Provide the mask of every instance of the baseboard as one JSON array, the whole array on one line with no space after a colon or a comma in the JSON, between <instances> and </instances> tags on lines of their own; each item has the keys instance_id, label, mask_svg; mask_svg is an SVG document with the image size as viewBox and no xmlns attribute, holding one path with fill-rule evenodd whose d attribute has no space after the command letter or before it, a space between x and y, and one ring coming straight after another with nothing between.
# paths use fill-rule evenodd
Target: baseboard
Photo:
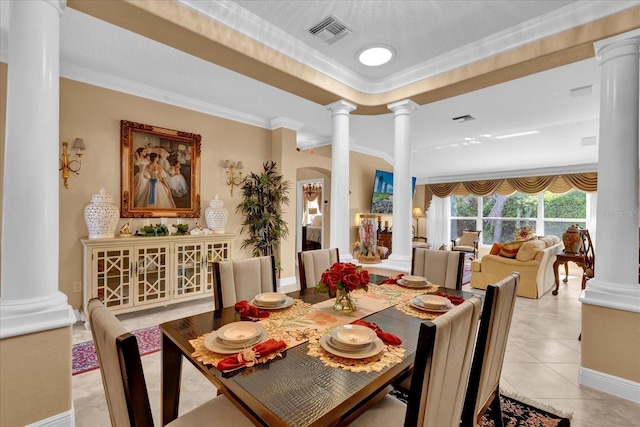
<instances>
[{"instance_id":1,"label":"baseboard","mask_svg":"<svg viewBox=\"0 0 640 427\"><path fill-rule=\"evenodd\" d=\"M43 420L38 421L32 424L30 424L26 427L75 427L75 411L72 403L72 408L68 411L58 414Z\"/></svg>"},{"instance_id":2,"label":"baseboard","mask_svg":"<svg viewBox=\"0 0 640 427\"><path fill-rule=\"evenodd\" d=\"M580 367L578 380L580 384L632 401L636 403L640 403L640 383L607 374L587 368Z\"/></svg>"}]
</instances>

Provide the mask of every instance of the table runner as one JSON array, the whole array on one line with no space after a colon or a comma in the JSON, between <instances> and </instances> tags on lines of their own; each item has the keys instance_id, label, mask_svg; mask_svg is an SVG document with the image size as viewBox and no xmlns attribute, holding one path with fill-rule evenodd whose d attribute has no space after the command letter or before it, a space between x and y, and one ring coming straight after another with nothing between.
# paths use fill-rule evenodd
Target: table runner
<instances>
[{"instance_id":1,"label":"table runner","mask_svg":"<svg viewBox=\"0 0 640 427\"><path fill-rule=\"evenodd\" d=\"M365 359L354 360L338 357L323 350L318 343L319 338L335 327L347 324L393 306L397 307L407 314L415 317L432 319L440 314L421 312L410 307L406 302L417 295L425 293L423 289L412 289L393 284L370 285L368 292L361 289L350 291L358 310L350 313L343 313L333 310L334 298L312 305L299 300L294 300L294 305L286 309L270 311L270 316L259 321L266 329L270 338L284 341L287 345L287 349L309 341L309 355L320 358L325 364L355 371L378 371L392 363L397 363L402 360L404 353L402 346L385 346L384 350L378 355ZM221 360L229 356L216 353L209 350L204 346L204 340L208 334L189 341L194 348L192 356L202 363L215 365ZM277 353L257 362L261 363L277 357Z\"/></svg>"}]
</instances>

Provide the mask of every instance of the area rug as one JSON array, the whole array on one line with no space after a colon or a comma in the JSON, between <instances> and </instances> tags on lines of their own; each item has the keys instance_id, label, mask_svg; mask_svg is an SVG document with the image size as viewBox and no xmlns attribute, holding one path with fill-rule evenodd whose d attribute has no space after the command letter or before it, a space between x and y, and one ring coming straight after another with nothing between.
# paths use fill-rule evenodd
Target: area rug
<instances>
[{"instance_id":1,"label":"area rug","mask_svg":"<svg viewBox=\"0 0 640 427\"><path fill-rule=\"evenodd\" d=\"M88 341L72 345L72 375L74 375L93 370L98 368L98 362L93 341ZM161 346L161 332L159 326L153 326L147 328L136 330L132 332L137 339L139 350L141 356L155 352L160 350Z\"/></svg>"},{"instance_id":2,"label":"area rug","mask_svg":"<svg viewBox=\"0 0 640 427\"><path fill-rule=\"evenodd\" d=\"M529 399L523 398L518 399L500 394L503 423L504 427L570 427L570 415L562 414L556 410L538 402L529 401ZM495 426L489 409L480 421L478 427L493 427ZM391 395L406 403L408 396L406 390L398 388L391 391ZM526 399L528 403L521 401Z\"/></svg>"},{"instance_id":3,"label":"area rug","mask_svg":"<svg viewBox=\"0 0 640 427\"><path fill-rule=\"evenodd\" d=\"M463 271L463 275L462 284L464 285L470 283L471 277L471 269L470 265L466 264L465 263Z\"/></svg>"}]
</instances>

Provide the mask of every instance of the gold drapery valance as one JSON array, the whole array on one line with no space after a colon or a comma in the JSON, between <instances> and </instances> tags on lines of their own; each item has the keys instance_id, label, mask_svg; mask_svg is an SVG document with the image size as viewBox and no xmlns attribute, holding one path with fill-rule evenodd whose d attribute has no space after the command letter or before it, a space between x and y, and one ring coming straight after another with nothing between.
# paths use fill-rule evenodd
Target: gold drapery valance
<instances>
[{"instance_id":1,"label":"gold drapery valance","mask_svg":"<svg viewBox=\"0 0 640 427\"><path fill-rule=\"evenodd\" d=\"M533 195L548 190L555 193L563 193L575 189L585 192L597 192L597 172L592 172L585 173L513 178L508 178L492 180L483 180L452 183L430 184L425 185L427 194L430 193L439 197L446 197L451 195L464 196L471 194L479 196L487 196L494 193L507 196L517 192Z\"/></svg>"}]
</instances>

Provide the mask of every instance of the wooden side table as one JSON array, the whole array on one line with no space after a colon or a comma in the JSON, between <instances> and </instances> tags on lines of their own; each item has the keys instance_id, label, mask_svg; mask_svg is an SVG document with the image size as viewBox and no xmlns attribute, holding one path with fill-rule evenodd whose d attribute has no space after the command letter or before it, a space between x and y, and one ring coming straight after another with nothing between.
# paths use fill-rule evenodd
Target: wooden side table
<instances>
[{"instance_id":1,"label":"wooden side table","mask_svg":"<svg viewBox=\"0 0 640 427\"><path fill-rule=\"evenodd\" d=\"M587 267L585 261L585 256L582 254L560 252L556 256L556 260L553 265L553 268L555 280L555 288L552 292L553 295L557 295L559 287L559 272L558 270L560 265L565 265L565 279L563 279L563 283L567 283L568 279L568 262L573 262L582 268L583 272L582 277L582 289L585 288L587 276L586 271Z\"/></svg>"}]
</instances>

